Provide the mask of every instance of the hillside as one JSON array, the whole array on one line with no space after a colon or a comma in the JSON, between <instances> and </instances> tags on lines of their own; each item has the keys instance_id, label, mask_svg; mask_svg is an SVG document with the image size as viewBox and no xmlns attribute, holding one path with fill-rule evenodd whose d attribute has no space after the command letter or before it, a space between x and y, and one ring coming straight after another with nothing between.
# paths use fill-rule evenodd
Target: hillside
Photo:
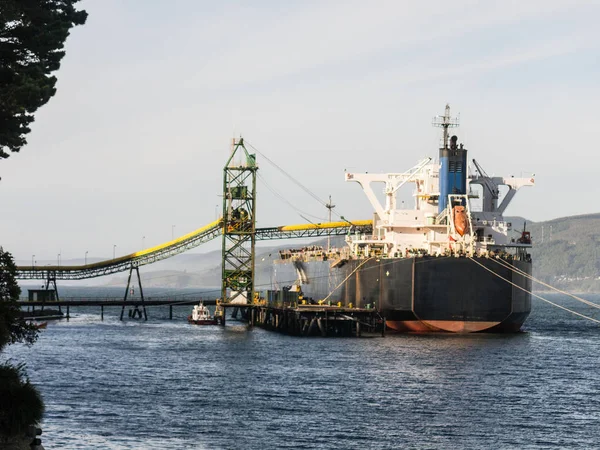
<instances>
[{"instance_id":1,"label":"hillside","mask_svg":"<svg viewBox=\"0 0 600 450\"><path fill-rule=\"evenodd\" d=\"M531 223L528 227L531 231L534 244L532 255L534 259L534 276L551 285L571 291L584 292L600 292L600 213L566 217L538 223Z\"/></svg>"},{"instance_id":2,"label":"hillside","mask_svg":"<svg viewBox=\"0 0 600 450\"><path fill-rule=\"evenodd\" d=\"M154 264L141 267L140 271L143 287L162 288L210 288L220 286L221 282L221 250L217 250L205 253L181 254ZM103 280L103 286L125 286L127 282L127 275L120 274L112 276L108 281ZM273 251L273 247L262 247L257 247L257 261L263 258L268 258L269 254ZM137 284L134 274L131 282ZM274 255L278 254L274 250Z\"/></svg>"},{"instance_id":3,"label":"hillside","mask_svg":"<svg viewBox=\"0 0 600 450\"><path fill-rule=\"evenodd\" d=\"M527 229L531 231L534 246L531 252L534 260L533 276L551 285L573 292L600 292L600 213L559 218L548 221L535 223L520 217L507 217L507 221L512 222L515 238L525 222ZM212 287L220 285L220 250L207 253L181 255L142 269L142 278L144 286L153 287L187 288L192 287ZM265 247L257 248L257 270L267 274L271 269L271 261L278 257L277 249L310 244L290 240L282 243L277 247ZM126 276L120 275L112 278L108 285L126 285ZM337 246L344 245L342 237L333 237L332 245ZM313 242L317 245L326 245L326 238ZM543 290L538 284L535 288Z\"/></svg>"}]
</instances>

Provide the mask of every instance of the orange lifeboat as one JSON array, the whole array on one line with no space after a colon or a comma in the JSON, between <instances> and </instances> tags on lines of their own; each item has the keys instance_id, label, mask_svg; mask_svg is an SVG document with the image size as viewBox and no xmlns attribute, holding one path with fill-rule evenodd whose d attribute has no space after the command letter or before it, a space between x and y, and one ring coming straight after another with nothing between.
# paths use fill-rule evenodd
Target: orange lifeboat
<instances>
[{"instance_id":1,"label":"orange lifeboat","mask_svg":"<svg viewBox=\"0 0 600 450\"><path fill-rule=\"evenodd\" d=\"M454 226L459 235L462 236L467 232L469 227L466 212L465 207L461 205L453 206L453 218Z\"/></svg>"}]
</instances>

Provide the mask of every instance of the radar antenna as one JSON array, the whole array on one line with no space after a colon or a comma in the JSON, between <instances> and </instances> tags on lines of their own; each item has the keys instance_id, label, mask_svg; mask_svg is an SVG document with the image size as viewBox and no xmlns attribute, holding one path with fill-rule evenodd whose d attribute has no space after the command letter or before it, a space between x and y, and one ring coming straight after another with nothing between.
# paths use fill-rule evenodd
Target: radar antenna
<instances>
[{"instance_id":1,"label":"radar antenna","mask_svg":"<svg viewBox=\"0 0 600 450\"><path fill-rule=\"evenodd\" d=\"M437 127L441 127L444 129L443 134L443 148L448 150L448 128L454 128L459 126L459 118L451 118L450 113L450 106L448 103L445 108L445 114L442 116L437 116L433 118L432 122L432 126Z\"/></svg>"}]
</instances>

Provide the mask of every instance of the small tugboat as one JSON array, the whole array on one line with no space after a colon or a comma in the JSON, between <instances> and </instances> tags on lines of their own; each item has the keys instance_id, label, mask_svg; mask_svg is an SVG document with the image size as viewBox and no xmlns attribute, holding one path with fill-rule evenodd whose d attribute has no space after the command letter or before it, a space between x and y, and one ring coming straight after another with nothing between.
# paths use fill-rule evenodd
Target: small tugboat
<instances>
[{"instance_id":1,"label":"small tugboat","mask_svg":"<svg viewBox=\"0 0 600 450\"><path fill-rule=\"evenodd\" d=\"M190 324L201 325L217 325L218 323L217 319L211 316L208 308L204 306L202 302L198 303L200 304L194 306L192 314L188 316L188 321Z\"/></svg>"}]
</instances>

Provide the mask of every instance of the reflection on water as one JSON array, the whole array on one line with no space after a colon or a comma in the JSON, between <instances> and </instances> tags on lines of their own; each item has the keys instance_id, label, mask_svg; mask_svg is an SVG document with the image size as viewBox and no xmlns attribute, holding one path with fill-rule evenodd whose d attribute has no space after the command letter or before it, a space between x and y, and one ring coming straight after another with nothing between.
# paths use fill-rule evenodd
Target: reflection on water
<instances>
[{"instance_id":1,"label":"reflection on water","mask_svg":"<svg viewBox=\"0 0 600 450\"><path fill-rule=\"evenodd\" d=\"M73 319L50 324L34 347L11 346L8 355L27 362L30 378L41 388L47 405L43 441L46 448L76 449L293 448L532 448L597 447L600 437L600 361L597 354L600 343L600 327L537 301L524 333L513 335L389 335L384 338L296 338L247 327L232 321L224 328L191 326L184 320L189 311L179 310L174 320L168 321L168 309L152 308L149 322L118 321L119 310L105 310L105 321L101 321L98 310L74 309ZM559 295L551 299L598 318L598 312Z\"/></svg>"}]
</instances>

